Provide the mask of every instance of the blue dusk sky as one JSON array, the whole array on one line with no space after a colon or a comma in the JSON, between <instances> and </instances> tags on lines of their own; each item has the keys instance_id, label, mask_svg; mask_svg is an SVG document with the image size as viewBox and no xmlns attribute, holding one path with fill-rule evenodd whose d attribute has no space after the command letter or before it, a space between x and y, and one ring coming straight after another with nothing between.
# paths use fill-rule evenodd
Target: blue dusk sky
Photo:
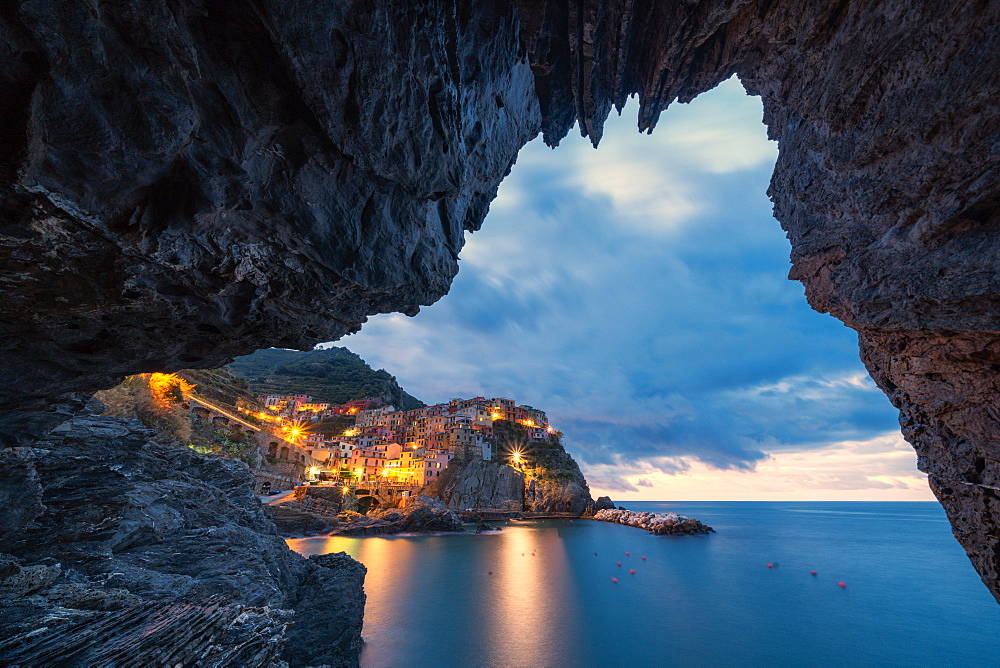
<instances>
[{"instance_id":1,"label":"blue dusk sky","mask_svg":"<svg viewBox=\"0 0 1000 668\"><path fill-rule=\"evenodd\" d=\"M405 389L429 404L470 396L506 397L546 410L597 494L625 500L824 500L932 500L924 476L916 470L914 452L899 436L896 412L870 379L858 357L855 333L833 318L809 309L800 283L787 280L790 247L765 195L777 152L777 143L767 141L759 98L747 96L735 77L687 105L675 104L664 113L652 137L636 132L636 102L609 120L599 150L575 133L554 150L536 140L522 150L480 232L468 235L451 293L413 318L397 314L373 317L360 333L337 342L393 374Z\"/></svg>"}]
</instances>

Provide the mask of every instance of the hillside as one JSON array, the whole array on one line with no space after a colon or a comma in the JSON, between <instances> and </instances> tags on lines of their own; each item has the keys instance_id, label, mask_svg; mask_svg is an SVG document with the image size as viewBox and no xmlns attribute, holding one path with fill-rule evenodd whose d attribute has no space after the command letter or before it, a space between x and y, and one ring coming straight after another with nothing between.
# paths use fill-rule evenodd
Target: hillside
<instances>
[{"instance_id":1,"label":"hillside","mask_svg":"<svg viewBox=\"0 0 1000 668\"><path fill-rule=\"evenodd\" d=\"M236 374L245 378L251 390L257 394L310 394L318 402L341 404L352 399L374 397L403 410L418 408L424 404L404 391L398 384L393 376L383 369L374 370L359 356L343 347L332 347L327 349L304 352L284 349L270 349L260 350L251 355L237 358L228 368Z\"/></svg>"}]
</instances>

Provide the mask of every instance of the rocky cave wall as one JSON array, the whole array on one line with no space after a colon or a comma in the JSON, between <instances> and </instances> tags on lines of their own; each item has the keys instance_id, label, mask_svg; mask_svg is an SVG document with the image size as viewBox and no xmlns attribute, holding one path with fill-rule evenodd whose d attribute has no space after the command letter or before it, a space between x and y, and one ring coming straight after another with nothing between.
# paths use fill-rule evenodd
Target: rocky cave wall
<instances>
[{"instance_id":1,"label":"rocky cave wall","mask_svg":"<svg viewBox=\"0 0 1000 668\"><path fill-rule=\"evenodd\" d=\"M231 356L267 346L304 347L354 331L374 312L414 312L448 292L465 231L476 230L519 148L539 132L553 146L577 124L596 144L607 114L635 92L640 97L639 129L650 129L670 102L689 100L734 74L763 102L766 125L781 149L769 192L792 247L792 278L803 281L810 304L858 330L863 362L900 411L903 429L961 541L989 588L1000 597L1000 417L995 402L1000 365L997 118L1000 5L987 1L920 3L886 0L709 0L698 2L643 0L346 3L162 0L110 4L89 0L29 0L0 7L0 261L0 334L0 435L8 444L29 442L73 411L88 394L127 373L218 365Z\"/></svg>"}]
</instances>

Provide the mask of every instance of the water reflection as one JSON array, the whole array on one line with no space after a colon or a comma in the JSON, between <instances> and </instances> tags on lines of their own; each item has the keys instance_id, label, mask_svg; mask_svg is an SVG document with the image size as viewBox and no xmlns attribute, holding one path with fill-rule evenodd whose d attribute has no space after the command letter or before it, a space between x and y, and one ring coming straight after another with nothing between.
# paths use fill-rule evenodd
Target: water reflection
<instances>
[{"instance_id":1,"label":"water reflection","mask_svg":"<svg viewBox=\"0 0 1000 668\"><path fill-rule=\"evenodd\" d=\"M488 644L492 649L494 666L547 666L557 652L561 641L554 618L576 611L574 602L565 598L572 591L564 542L553 528L532 532L524 531L519 528L505 532L497 548L497 568L491 581L487 600L491 611Z\"/></svg>"},{"instance_id":2,"label":"water reflection","mask_svg":"<svg viewBox=\"0 0 1000 668\"><path fill-rule=\"evenodd\" d=\"M815 665L992 665L1000 651L1000 609L983 587L945 525L938 531L919 521L943 516L939 506L910 504L902 508L880 504L824 504L820 509L840 511L840 516L789 512L791 504L671 504L672 508L716 526L718 535L660 538L632 528L590 521L544 521L510 524L501 534L355 538L314 538L288 541L290 546L305 555L345 551L367 565L364 667L566 666ZM908 512L910 523L881 515ZM837 588L837 580L848 581L848 589ZM764 563L781 563L769 570Z\"/></svg>"}]
</instances>

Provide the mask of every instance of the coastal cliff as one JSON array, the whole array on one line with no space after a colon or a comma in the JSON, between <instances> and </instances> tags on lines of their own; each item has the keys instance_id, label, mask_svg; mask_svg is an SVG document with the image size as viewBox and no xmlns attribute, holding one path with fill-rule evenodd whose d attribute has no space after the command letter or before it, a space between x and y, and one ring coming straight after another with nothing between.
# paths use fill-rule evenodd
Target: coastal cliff
<instances>
[{"instance_id":1,"label":"coastal cliff","mask_svg":"<svg viewBox=\"0 0 1000 668\"><path fill-rule=\"evenodd\" d=\"M499 461L486 461L475 459L469 461L453 460L440 480L430 487L428 493L442 500L453 510L484 509L536 512L554 512L580 515L593 510L594 503L584 476L573 459L557 441L537 448L539 457L544 457L544 464L538 460L524 467L515 467Z\"/></svg>"},{"instance_id":2,"label":"coastal cliff","mask_svg":"<svg viewBox=\"0 0 1000 668\"><path fill-rule=\"evenodd\" d=\"M361 644L365 567L343 554L304 559L287 547L252 491L252 476L246 464L233 459L203 457L186 448L164 446L149 440L154 433L132 420L84 414L64 424L33 448L6 452L0 462L0 532L4 554L0 556L0 663L7 665L111 665L123 657L147 665L177 664L278 666L357 665Z\"/></svg>"},{"instance_id":3,"label":"coastal cliff","mask_svg":"<svg viewBox=\"0 0 1000 668\"><path fill-rule=\"evenodd\" d=\"M765 124L781 148L768 194L791 244L791 277L804 283L808 303L858 331L863 362L900 413L901 425L958 537L987 586L1000 599L1000 419L994 406L1000 369L1000 256L996 252L1000 190L997 115L1000 2L903 3L890 0L708 0L701 2L486 2L304 3L279 1L98 3L55 0L5 4L0 14L0 261L4 298L0 305L0 443L28 445L74 414L94 391L112 386L127 374L215 366L267 346L306 348L356 331L372 313L415 312L448 292L467 231L477 230L520 148L539 133L553 147L576 125L597 144L607 113L639 95L639 130L651 130L667 105L690 100L735 74L763 103Z\"/></svg>"}]
</instances>

